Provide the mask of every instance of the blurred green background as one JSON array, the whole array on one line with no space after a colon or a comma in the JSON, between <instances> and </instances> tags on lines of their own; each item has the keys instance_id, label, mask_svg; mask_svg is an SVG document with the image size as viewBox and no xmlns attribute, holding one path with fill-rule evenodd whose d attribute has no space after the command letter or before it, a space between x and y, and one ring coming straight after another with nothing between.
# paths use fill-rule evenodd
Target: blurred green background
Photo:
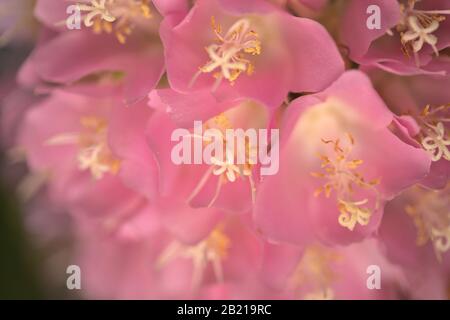
<instances>
[{"instance_id":1,"label":"blurred green background","mask_svg":"<svg viewBox=\"0 0 450 320\"><path fill-rule=\"evenodd\" d=\"M7 186L3 179L0 183L0 208L1 208L0 221L0 299L41 299L50 297L43 290L44 286L39 277L41 267L35 250L30 242L21 217L20 206L11 186ZM1 162L3 168L4 160L3 156Z\"/></svg>"},{"instance_id":2,"label":"blurred green background","mask_svg":"<svg viewBox=\"0 0 450 320\"><path fill-rule=\"evenodd\" d=\"M4 142L6 137L0 136L0 299L40 299L63 298L68 294L60 288L55 288L55 284L46 280L44 263L46 255L38 245L24 225L24 210L15 192L18 181L25 172L23 163L19 168L12 167L5 155L8 148ZM2 117L1 108L5 99L15 88L15 77L20 66L31 50L31 46L15 44L0 48L0 117ZM4 130L0 130L0 134L4 134Z\"/></svg>"}]
</instances>

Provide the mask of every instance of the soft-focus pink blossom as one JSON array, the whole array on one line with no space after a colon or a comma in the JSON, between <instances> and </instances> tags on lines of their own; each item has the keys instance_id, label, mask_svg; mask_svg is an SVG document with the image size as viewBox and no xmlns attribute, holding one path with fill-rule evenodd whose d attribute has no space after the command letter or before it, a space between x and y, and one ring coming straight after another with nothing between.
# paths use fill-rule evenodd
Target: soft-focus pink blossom
<instances>
[{"instance_id":1,"label":"soft-focus pink blossom","mask_svg":"<svg viewBox=\"0 0 450 320\"><path fill-rule=\"evenodd\" d=\"M284 244L264 244L264 258L262 266L262 272L265 283L275 292L285 299L329 300L338 299L396 299L407 284L401 269L388 261L384 256L376 240L367 240L363 242L345 247L326 247L316 243L308 245L302 249L296 246ZM369 266L378 266L382 273L382 284L378 290L370 289L367 285L367 271Z\"/></svg>"},{"instance_id":2,"label":"soft-focus pink blossom","mask_svg":"<svg viewBox=\"0 0 450 320\"><path fill-rule=\"evenodd\" d=\"M78 262L85 272L85 286L91 298L120 298L124 299L137 298L153 298L190 299L194 298L213 299L232 299L260 297L268 297L268 290L259 282L257 273L249 273L248 270L257 269L261 258L262 243L244 221L239 219L224 219L218 222L212 230L196 241L189 243L173 237L163 229L159 219L159 213L150 207L145 208L123 223L115 233L108 233L107 229L99 230L98 226L92 226L92 221L80 220L78 227L83 239L78 245Z\"/></svg>"},{"instance_id":3,"label":"soft-focus pink blossom","mask_svg":"<svg viewBox=\"0 0 450 320\"><path fill-rule=\"evenodd\" d=\"M111 23L98 13L89 19L89 14L97 12L91 1L80 1L87 7L83 10L81 30L69 30L66 26L66 20L70 17L66 12L68 5L78 2L62 2L58 0L39 0L35 9L36 16L45 26L57 33L46 41L41 42L32 54L22 70L20 76L20 81L28 86L36 86L44 88L52 87L56 84L65 86L70 85L71 89L79 92L97 95L117 95L124 98L129 103L133 103L137 100L144 98L148 91L155 87L164 70L163 51L162 44L158 37L158 30L161 16L150 1L141 1L121 0L108 5L107 9L112 16ZM165 14L186 10L185 0L171 2L155 1L155 6ZM92 83L96 83L96 90L92 90Z\"/></svg>"},{"instance_id":4,"label":"soft-focus pink blossom","mask_svg":"<svg viewBox=\"0 0 450 320\"><path fill-rule=\"evenodd\" d=\"M148 179L155 173L153 157L147 151L144 135L146 122L150 115L147 105L140 103L127 110L121 102L114 98L92 98L56 90L51 96L40 102L26 113L18 141L18 147L24 151L31 174L46 179L56 199L67 204L74 202L84 208L91 206L84 197L91 197L95 209L95 199L99 194L91 195L94 190L105 192L114 201L121 203L122 196L114 197L115 193L127 195L132 193L126 185L150 197L155 192L154 179ZM145 174L133 171L137 161ZM133 177L138 174L141 178L138 185ZM34 184L32 178L30 186Z\"/></svg>"},{"instance_id":5,"label":"soft-focus pink blossom","mask_svg":"<svg viewBox=\"0 0 450 320\"><path fill-rule=\"evenodd\" d=\"M380 227L380 238L389 259L404 269L412 289L410 293L413 299L447 299L450 264L450 242L449 185L445 189L436 191L417 186L409 189L401 195L387 204L385 210L385 216Z\"/></svg>"}]
</instances>

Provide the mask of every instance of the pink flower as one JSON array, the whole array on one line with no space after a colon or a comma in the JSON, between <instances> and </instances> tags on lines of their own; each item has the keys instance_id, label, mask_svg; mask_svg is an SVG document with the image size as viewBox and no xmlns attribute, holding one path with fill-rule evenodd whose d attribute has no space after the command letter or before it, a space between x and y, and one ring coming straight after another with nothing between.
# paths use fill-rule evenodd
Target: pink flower
<instances>
[{"instance_id":1,"label":"pink flower","mask_svg":"<svg viewBox=\"0 0 450 320\"><path fill-rule=\"evenodd\" d=\"M411 287L410 293L413 299L447 299L448 281L450 266L450 232L449 197L450 184L443 190L435 191L416 186L409 189L401 195L387 204L385 210L385 216L380 227L379 233L380 239L390 260L404 269Z\"/></svg>"},{"instance_id":2,"label":"pink flower","mask_svg":"<svg viewBox=\"0 0 450 320\"><path fill-rule=\"evenodd\" d=\"M395 118L376 93L365 75L355 70L346 73L330 87L321 93L299 98L291 103L287 110L281 130L280 171L276 175L266 177L260 186L255 207L255 221L265 235L271 239L303 245L317 239L328 244L349 244L375 234L381 220L385 201L391 199L401 191L424 178L429 170L430 160L426 152L403 142L388 129Z\"/></svg>"},{"instance_id":3,"label":"pink flower","mask_svg":"<svg viewBox=\"0 0 450 320\"><path fill-rule=\"evenodd\" d=\"M155 271L155 262L158 257L160 249L164 244L167 236L159 221L159 212L155 210L144 201L137 206L129 207L125 215L113 215L117 210L115 203L109 207L110 215L105 217L75 216L73 229L76 239L72 262L80 267L82 272L82 293L84 298L102 299L153 299L160 298L159 279ZM107 207L110 199L96 195Z\"/></svg>"},{"instance_id":4,"label":"pink flower","mask_svg":"<svg viewBox=\"0 0 450 320\"><path fill-rule=\"evenodd\" d=\"M237 160L239 151L233 149L234 156L228 157L228 148L224 154L226 160L219 158L203 159L209 142L202 132L210 128L218 130L225 142L226 133L227 129L268 129L270 119L266 108L260 104L251 101L218 103L207 93L202 92L197 94L181 95L169 90L160 90L151 94L150 106L162 110L154 114L149 123L147 134L150 147L155 154L160 169L159 188L161 197L182 201L193 207L213 207L235 212L246 212L251 208L255 198L257 185L259 181L258 163L252 163L249 154L245 155L244 163L238 165ZM258 148L267 148L270 137L265 142L258 137L258 145L252 145L248 142L244 143L246 150L253 153ZM185 134L177 140L172 138L175 129L181 130L177 125L181 125ZM189 150L178 150L180 145L186 138L191 146ZM174 163L173 155L180 155L188 160L181 163ZM205 120L195 128L192 119ZM195 101L196 107L188 108L190 101ZM201 161L195 160L199 156Z\"/></svg>"},{"instance_id":5,"label":"pink flower","mask_svg":"<svg viewBox=\"0 0 450 320\"><path fill-rule=\"evenodd\" d=\"M258 274L249 272L247 270L257 270L261 260L262 242L242 217L234 217L221 220L204 238L195 243L187 244L178 240L170 241L162 251L156 263L160 275L166 284L172 284L172 293L176 297L181 295L190 294L190 297L197 297L211 299L248 299L257 295L264 296L263 292L257 290L263 287L259 282ZM180 278L181 274L185 277Z\"/></svg>"},{"instance_id":6,"label":"pink flower","mask_svg":"<svg viewBox=\"0 0 450 320\"><path fill-rule=\"evenodd\" d=\"M147 93L156 86L164 70L163 48L158 38L158 29L161 16L149 0L136 1L132 0L110 1L79 1L67 2L56 0L39 0L35 12L38 19L48 28L54 30L49 39L40 43L22 69L20 76L21 82L29 86L37 86L41 88L53 87L54 85L71 86L71 90L92 95L115 95L125 98L127 103L133 103L137 100L144 98ZM69 4L76 5L81 9L81 30L68 30L65 24L70 18L66 11ZM186 10L185 0L178 1L153 1L164 14ZM94 91L91 84L96 84Z\"/></svg>"},{"instance_id":7,"label":"pink flower","mask_svg":"<svg viewBox=\"0 0 450 320\"><path fill-rule=\"evenodd\" d=\"M77 218L76 231L79 238L74 261L83 269L83 278L84 290L89 298L152 299L190 299L194 298L213 299L239 299L259 296L263 297L269 291L259 280L257 272L249 274L248 270L257 270L261 260L262 244L243 219L224 219L215 224L213 229L195 242L185 242L168 234L160 223L161 212L156 211L150 206L145 206L122 224L113 233L92 223L92 219Z\"/></svg>"},{"instance_id":8,"label":"pink flower","mask_svg":"<svg viewBox=\"0 0 450 320\"><path fill-rule=\"evenodd\" d=\"M448 1L443 0L429 1L414 1L380 0L370 1L350 0L345 9L342 19L341 39L348 47L350 58L360 64L375 66L390 72L403 75L418 74L435 74L444 75L449 72L448 56L443 51L450 46L449 20L445 18L450 14L450 7ZM380 28L369 28L367 24L374 12L367 13L368 8L375 5L379 7Z\"/></svg>"},{"instance_id":9,"label":"pink flower","mask_svg":"<svg viewBox=\"0 0 450 320\"><path fill-rule=\"evenodd\" d=\"M135 195L126 185L150 197L155 194L154 179L151 178L152 172L156 172L153 159L146 145L144 133L146 123L150 115L150 110L142 103L126 108L114 98L101 99L82 96L57 90L52 95L35 106L26 113L17 145L25 151L27 163L31 171L31 179L28 183L31 190L40 180L47 181L55 200L68 206L80 206L82 211L93 205L92 211L103 211L96 207L96 197L103 192L111 198L111 202L120 206L123 196L114 197L113 194ZM138 162L147 175L132 170ZM140 178L138 185L135 178L137 174ZM92 202L87 201L85 197L90 198Z\"/></svg>"},{"instance_id":10,"label":"pink flower","mask_svg":"<svg viewBox=\"0 0 450 320\"><path fill-rule=\"evenodd\" d=\"M370 69L368 73L383 98L386 102L390 109L394 111L400 117L398 120L404 123L410 123L409 126L408 136L415 138L409 143L419 146L428 152L432 161L431 169L427 178L421 183L432 188L443 188L447 185L450 175L450 142L448 135L450 128L450 93L447 89L450 84L450 78L446 77L414 76L406 79L399 76L390 75L383 72Z\"/></svg>"},{"instance_id":11,"label":"pink flower","mask_svg":"<svg viewBox=\"0 0 450 320\"><path fill-rule=\"evenodd\" d=\"M399 293L407 284L404 275L399 267L395 266L384 257L376 240L367 240L363 242L344 247L326 247L316 243L308 245L304 249L286 244L264 244L264 258L262 266L262 275L265 283L275 292L285 299L327 300L342 299L394 299L399 298ZM380 280L378 289L371 288L367 285L376 286L376 280L369 281L370 274L376 269L370 269L371 266L379 268Z\"/></svg>"},{"instance_id":12,"label":"pink flower","mask_svg":"<svg viewBox=\"0 0 450 320\"><path fill-rule=\"evenodd\" d=\"M219 101L238 98L250 98L272 107L278 107L286 97L288 91L302 92L317 91L323 89L343 72L343 64L336 47L323 27L311 20L291 16L264 1L255 0L244 1L199 0L184 19L174 27L163 22L161 34L164 45L168 78L172 89L185 93L200 90L211 91Z\"/></svg>"}]
</instances>

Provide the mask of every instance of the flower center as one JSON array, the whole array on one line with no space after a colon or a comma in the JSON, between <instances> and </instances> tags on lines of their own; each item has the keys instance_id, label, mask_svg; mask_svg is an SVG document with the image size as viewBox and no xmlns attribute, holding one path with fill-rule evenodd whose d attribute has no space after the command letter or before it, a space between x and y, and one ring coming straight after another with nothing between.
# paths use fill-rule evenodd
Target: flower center
<instances>
[{"instance_id":1,"label":"flower center","mask_svg":"<svg viewBox=\"0 0 450 320\"><path fill-rule=\"evenodd\" d=\"M108 146L107 137L107 130L108 126L106 121L94 116L83 117L79 120L83 128L83 132L73 133L66 133L54 136L45 143L50 146L77 144L79 148L77 158L80 170L89 170L92 176L96 179L101 179L104 175L106 173L116 174L120 168L120 160L114 157Z\"/></svg>"},{"instance_id":2,"label":"flower center","mask_svg":"<svg viewBox=\"0 0 450 320\"><path fill-rule=\"evenodd\" d=\"M333 250L316 245L311 245L306 248L300 261L297 265L289 280L289 287L298 295L302 292L308 292L302 297L307 300L330 300L334 298L334 292L331 286L337 276L333 269L332 263L333 264L341 260L341 256L337 255Z\"/></svg>"},{"instance_id":3,"label":"flower center","mask_svg":"<svg viewBox=\"0 0 450 320\"><path fill-rule=\"evenodd\" d=\"M418 54L426 43L431 46L436 56L439 56L439 51L437 48L438 38L433 34L438 30L440 23L446 19L445 15L450 14L450 10L420 10L415 8L416 3L420 0L409 0L407 4L400 4L400 10L402 15L402 19L395 29L399 32L403 51L409 57L411 52L412 52L416 60L416 64L419 65L419 61ZM392 35L392 33L389 29L388 34Z\"/></svg>"},{"instance_id":4,"label":"flower center","mask_svg":"<svg viewBox=\"0 0 450 320\"><path fill-rule=\"evenodd\" d=\"M433 245L438 260L441 260L441 255L450 249L450 213L449 209L450 205L450 183L446 188L438 191L432 190L428 190L418 186L413 189L413 201L405 207L406 213L412 218L417 229L417 235L416 242L418 246L422 246L431 241Z\"/></svg>"},{"instance_id":5,"label":"flower center","mask_svg":"<svg viewBox=\"0 0 450 320\"><path fill-rule=\"evenodd\" d=\"M249 140L245 138L245 153L244 157L245 161L241 165L238 160L240 155L238 154L240 149L235 142L232 146L228 145L225 132L228 129L232 129L231 123L225 114L223 113L213 118L205 124L205 129L214 128L220 130L220 137L222 140L224 159L220 159L216 157L211 157L211 167L206 172L194 190L188 198L188 202L191 202L203 188L206 183L211 176L214 175L219 177L214 195L207 206L210 207L215 203L220 194L221 189L224 184L229 182L234 183L239 177L248 178L252 196L252 201L255 202L255 197L256 189L253 177L252 170L255 163L252 160L256 150L256 146L252 146ZM211 138L200 136L191 135L195 138L199 138L203 140L205 149L212 142Z\"/></svg>"},{"instance_id":6,"label":"flower center","mask_svg":"<svg viewBox=\"0 0 450 320\"><path fill-rule=\"evenodd\" d=\"M212 27L218 42L210 45L206 47L206 51L210 59L204 66L200 67L198 72L194 76L191 82L191 86L201 73L213 73L214 78L216 78L216 82L213 87L213 92L217 89L221 82L224 78L229 81L232 86L236 79L244 72L250 75L254 72L254 66L251 62L248 57L261 54L261 43L256 32L251 29L251 25L249 19L241 19L234 23L229 29L226 34L222 35L222 29L220 25L216 23L215 18L211 18Z\"/></svg>"},{"instance_id":7,"label":"flower center","mask_svg":"<svg viewBox=\"0 0 450 320\"><path fill-rule=\"evenodd\" d=\"M363 176L357 172L357 168L364 162L361 160L349 160L355 142L353 137L347 133L348 142L346 147L341 146L340 140L322 140L322 142L333 146L334 158L319 154L319 157L322 162L321 167L324 172L311 172L312 177L327 179L326 183L315 191L314 195L319 196L322 192L328 198L333 190L336 192L337 203L340 214L338 220L340 225L353 231L357 223L364 226L368 224L373 210L363 206L369 202L367 198L360 200L354 200L354 187L369 189L375 192L377 197L375 205L375 211L379 205L379 195L375 187L379 183L379 179L366 182Z\"/></svg>"},{"instance_id":8,"label":"flower center","mask_svg":"<svg viewBox=\"0 0 450 320\"><path fill-rule=\"evenodd\" d=\"M86 27L92 27L94 32L98 34L103 32L110 33L114 32L115 35L119 42L123 44L126 42L126 38L131 34L136 25L136 19L142 18L145 19L150 19L152 15L150 4L150 0L91 0L90 4L77 4L81 12L87 12L83 17L83 22Z\"/></svg>"},{"instance_id":9,"label":"flower center","mask_svg":"<svg viewBox=\"0 0 450 320\"><path fill-rule=\"evenodd\" d=\"M211 264L217 281L222 282L224 281L224 277L222 263L227 257L231 245L231 241L227 235L223 231L223 226L218 226L203 240L197 244L191 246L183 244L179 242L174 242L165 249L158 260L158 266L162 267L171 261L177 258L184 258L191 259L193 264L193 273L192 284L193 288L198 288L202 283L205 271L209 264Z\"/></svg>"},{"instance_id":10,"label":"flower center","mask_svg":"<svg viewBox=\"0 0 450 320\"><path fill-rule=\"evenodd\" d=\"M448 124L450 121L450 104L432 108L428 105L424 108L422 112L414 117L421 129L419 136L419 140L423 148L431 155L432 161L438 161L443 158L448 161L450 161L450 152L449 148L450 142L450 137L448 131Z\"/></svg>"}]
</instances>

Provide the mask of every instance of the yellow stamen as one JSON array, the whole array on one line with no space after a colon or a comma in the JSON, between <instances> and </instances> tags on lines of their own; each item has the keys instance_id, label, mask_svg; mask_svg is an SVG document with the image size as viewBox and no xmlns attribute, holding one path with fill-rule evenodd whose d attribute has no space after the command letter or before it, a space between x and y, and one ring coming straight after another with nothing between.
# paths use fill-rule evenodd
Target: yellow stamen
<instances>
[{"instance_id":1,"label":"yellow stamen","mask_svg":"<svg viewBox=\"0 0 450 320\"><path fill-rule=\"evenodd\" d=\"M372 213L369 208L360 207L369 201L366 199L356 202L347 202L349 201L338 200L339 204L338 206L340 213L339 220L339 224L344 227L348 228L349 230L353 231L357 223L364 226L368 224Z\"/></svg>"},{"instance_id":2,"label":"yellow stamen","mask_svg":"<svg viewBox=\"0 0 450 320\"><path fill-rule=\"evenodd\" d=\"M83 129L81 132L67 133L60 134L53 137L46 141L46 145L52 146L76 144L79 148L77 158L80 170L89 170L92 176L97 180L102 178L105 173L117 174L120 168L121 161L113 155L109 148L107 138L107 130L108 126L106 121L100 118L93 116L83 117L80 119L80 123Z\"/></svg>"},{"instance_id":3,"label":"yellow stamen","mask_svg":"<svg viewBox=\"0 0 450 320\"><path fill-rule=\"evenodd\" d=\"M424 149L430 154L432 161L438 161L444 159L450 162L450 152L449 148L450 144L450 138L448 130L448 122L450 122L450 104L446 104L432 109L428 104L422 111L422 112L414 117L421 129L419 136L419 141Z\"/></svg>"},{"instance_id":4,"label":"yellow stamen","mask_svg":"<svg viewBox=\"0 0 450 320\"><path fill-rule=\"evenodd\" d=\"M374 186L379 183L379 179L375 179L369 182L366 181L361 174L356 171L363 163L363 160L357 159L349 159L355 141L352 135L347 134L348 146L343 147L339 139L333 140L328 140L322 139L323 143L333 145L334 158L319 154L321 161L321 167L324 172L312 172L311 175L316 178L329 180L323 185L315 190L314 196L318 196L323 192L327 198L331 196L332 190L336 191L337 205L340 213L338 220L340 225L353 231L357 223L363 226L368 224L372 214L372 210L362 206L368 203L368 199L364 199L357 201L353 200L354 186L365 189L370 189L375 192L377 197L374 209L378 209L379 201L378 199L379 195Z\"/></svg>"},{"instance_id":5,"label":"yellow stamen","mask_svg":"<svg viewBox=\"0 0 450 320\"><path fill-rule=\"evenodd\" d=\"M223 231L223 227L221 224L211 232L208 237L198 243L198 244L190 246L178 242L174 242L165 249L159 258L157 264L159 268L163 267L168 263L177 258L184 258L191 259L194 266L192 280L192 288L197 289L201 284L208 264L211 264L217 281L222 282L224 281L224 277L222 263L227 257L231 244L231 240Z\"/></svg>"},{"instance_id":6,"label":"yellow stamen","mask_svg":"<svg viewBox=\"0 0 450 320\"><path fill-rule=\"evenodd\" d=\"M318 300L316 299L328 300L334 298L334 292L332 288L332 284L336 280L337 276L334 270L334 264L340 261L341 257L332 250L318 245L311 245L306 248L300 261L295 268L288 281L288 288L298 295L303 292L307 292L301 298L309 300Z\"/></svg>"},{"instance_id":7,"label":"yellow stamen","mask_svg":"<svg viewBox=\"0 0 450 320\"><path fill-rule=\"evenodd\" d=\"M242 72L246 72L248 76L254 73L254 66L247 56L255 56L261 54L261 43L256 32L251 29L251 25L249 19L241 19L232 25L225 35L222 35L222 27L216 23L215 18L212 16L211 21L212 28L219 44L212 44L205 48L210 60L204 66L200 67L198 72L194 76L191 82L191 86L201 73L209 73L213 72L213 75L216 79L216 83L213 88L214 91L220 84L223 79L227 79L233 85Z\"/></svg>"},{"instance_id":8,"label":"yellow stamen","mask_svg":"<svg viewBox=\"0 0 450 320\"><path fill-rule=\"evenodd\" d=\"M417 186L409 191L410 200L408 204L405 208L406 213L412 218L417 230L416 244L419 246L424 246L431 240L437 259L441 260L442 254L450 250L450 183L446 188L438 191L434 190L430 190Z\"/></svg>"},{"instance_id":9,"label":"yellow stamen","mask_svg":"<svg viewBox=\"0 0 450 320\"><path fill-rule=\"evenodd\" d=\"M251 154L255 151L255 147L250 145L248 140L245 141L245 164L239 164L237 160L239 156L227 144L225 133L226 129L233 129L230 120L223 113L214 117L210 122L205 124L205 129L213 127L220 130L224 152L224 160L213 157L211 160L212 166L204 175L189 197L187 202L191 202L203 188L212 174L219 177L214 195L207 206L211 207L219 197L222 186L227 182L234 183L239 177L247 178L250 186L252 198L252 202L255 202L256 194L255 182L254 182L252 170L254 165L251 160ZM200 138L207 144L212 142L209 139L202 137L195 137Z\"/></svg>"},{"instance_id":10,"label":"yellow stamen","mask_svg":"<svg viewBox=\"0 0 450 320\"><path fill-rule=\"evenodd\" d=\"M437 48L438 39L436 35L434 35L440 26L440 24L446 19L445 15L450 15L450 10L420 10L414 7L418 0L411 0L405 5L400 3L400 9L402 17L396 28L400 35L402 50L409 58L411 51L415 58L417 66L420 66L418 54L422 49L425 43L431 46L436 55L439 56L439 52ZM388 34L393 35L392 31L390 29Z\"/></svg>"},{"instance_id":11,"label":"yellow stamen","mask_svg":"<svg viewBox=\"0 0 450 320\"><path fill-rule=\"evenodd\" d=\"M152 18L152 14L150 4L150 0L91 0L90 4L77 3L77 4L81 12L88 12L83 17L84 26L93 28L94 33L99 34L103 32L110 33L114 32L117 39L121 44L125 44L127 38L132 32L136 25L137 19L148 19Z\"/></svg>"}]
</instances>

